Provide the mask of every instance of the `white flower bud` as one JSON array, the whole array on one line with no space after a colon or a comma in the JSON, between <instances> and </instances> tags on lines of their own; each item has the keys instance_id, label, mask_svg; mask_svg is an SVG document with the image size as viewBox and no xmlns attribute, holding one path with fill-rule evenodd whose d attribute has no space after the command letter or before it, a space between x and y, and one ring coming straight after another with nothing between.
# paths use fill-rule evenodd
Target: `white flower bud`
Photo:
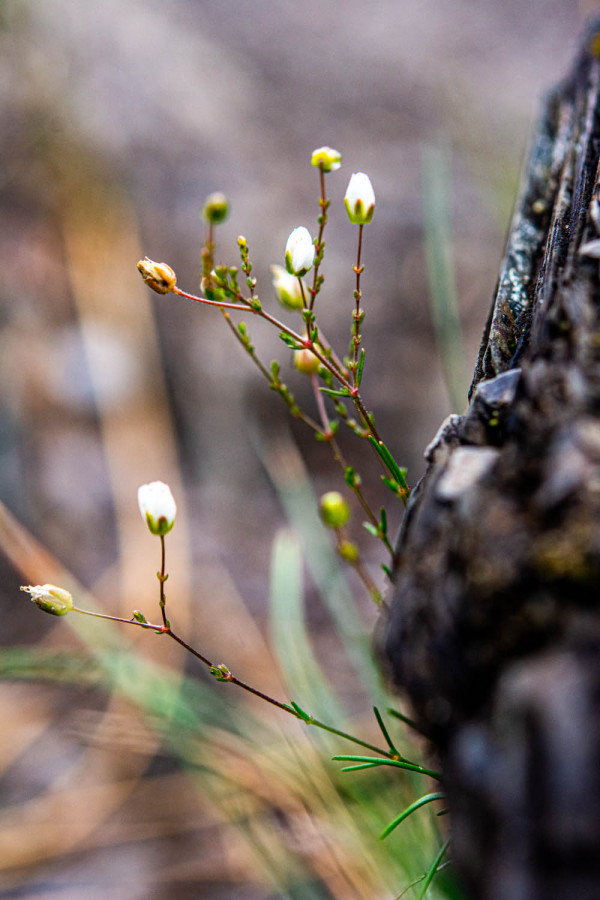
<instances>
[{"instance_id":1,"label":"white flower bud","mask_svg":"<svg viewBox=\"0 0 600 900\"><path fill-rule=\"evenodd\" d=\"M176 512L176 504L170 489L168 485L159 481L143 485L138 490L138 503L142 517L146 522L151 533L158 536L164 536L173 528Z\"/></svg>"},{"instance_id":2,"label":"white flower bud","mask_svg":"<svg viewBox=\"0 0 600 900\"><path fill-rule=\"evenodd\" d=\"M315 255L315 248L310 233L305 227L301 226L293 230L289 236L286 246L285 255L286 268L289 274L296 276L303 276L309 271L313 264Z\"/></svg>"},{"instance_id":3,"label":"white flower bud","mask_svg":"<svg viewBox=\"0 0 600 900\"><path fill-rule=\"evenodd\" d=\"M147 285L157 293L164 294L171 292L176 284L176 275L173 269L165 263L159 262L155 262L146 257L145 259L138 262L137 267L143 279Z\"/></svg>"},{"instance_id":4,"label":"white flower bud","mask_svg":"<svg viewBox=\"0 0 600 900\"><path fill-rule=\"evenodd\" d=\"M73 603L72 596L69 591L51 584L36 585L21 586L21 590L30 594L32 602L36 604L38 608L50 614L57 616L62 616L67 614L73 607Z\"/></svg>"},{"instance_id":5,"label":"white flower bud","mask_svg":"<svg viewBox=\"0 0 600 900\"><path fill-rule=\"evenodd\" d=\"M348 216L351 223L361 225L370 223L373 217L375 202L375 196L371 182L368 176L364 173L354 173L351 177L344 200L345 205Z\"/></svg>"},{"instance_id":6,"label":"white flower bud","mask_svg":"<svg viewBox=\"0 0 600 900\"><path fill-rule=\"evenodd\" d=\"M323 146L313 151L311 161L312 166L322 168L323 172L327 172L334 171L340 168L341 164L341 153L333 148L327 146Z\"/></svg>"},{"instance_id":7,"label":"white flower bud","mask_svg":"<svg viewBox=\"0 0 600 900\"><path fill-rule=\"evenodd\" d=\"M272 281L278 300L284 307L294 310L298 310L303 308L303 299L302 292L298 278L294 275L289 274L282 266L276 265L271 265Z\"/></svg>"},{"instance_id":8,"label":"white flower bud","mask_svg":"<svg viewBox=\"0 0 600 900\"><path fill-rule=\"evenodd\" d=\"M294 365L297 370L308 375L312 375L317 373L321 364L320 361L310 349L301 349L294 351Z\"/></svg>"}]
</instances>

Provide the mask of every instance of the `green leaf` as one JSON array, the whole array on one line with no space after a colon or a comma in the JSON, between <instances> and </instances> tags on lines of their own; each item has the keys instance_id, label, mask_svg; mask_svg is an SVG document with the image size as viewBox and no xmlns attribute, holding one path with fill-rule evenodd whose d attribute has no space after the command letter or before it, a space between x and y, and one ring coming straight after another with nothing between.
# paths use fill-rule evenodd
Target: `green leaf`
<instances>
[{"instance_id":1,"label":"green leaf","mask_svg":"<svg viewBox=\"0 0 600 900\"><path fill-rule=\"evenodd\" d=\"M279 336L282 341L289 347L294 350L303 349L303 346L297 340L293 338L285 332L280 332Z\"/></svg>"},{"instance_id":2,"label":"green leaf","mask_svg":"<svg viewBox=\"0 0 600 900\"><path fill-rule=\"evenodd\" d=\"M379 528L374 525L370 522L363 522L362 524L366 531L370 533L373 537L378 538L380 537Z\"/></svg>"},{"instance_id":3,"label":"green leaf","mask_svg":"<svg viewBox=\"0 0 600 900\"><path fill-rule=\"evenodd\" d=\"M293 709L303 721L309 722L313 717L305 711L296 703L292 700L290 703Z\"/></svg>"},{"instance_id":4,"label":"green leaf","mask_svg":"<svg viewBox=\"0 0 600 900\"><path fill-rule=\"evenodd\" d=\"M422 807L436 800L444 799L445 795L440 792L435 792L423 796L409 805L406 809L387 825L378 839L383 840L404 821L413 813Z\"/></svg>"},{"instance_id":5,"label":"green leaf","mask_svg":"<svg viewBox=\"0 0 600 900\"><path fill-rule=\"evenodd\" d=\"M335 761L347 761L359 763L369 763L372 765L396 767L419 773L433 778L437 780L441 780L441 774L435 771L403 760L393 760L386 758L378 759L374 757L343 755L339 755L331 758Z\"/></svg>"},{"instance_id":6,"label":"green leaf","mask_svg":"<svg viewBox=\"0 0 600 900\"><path fill-rule=\"evenodd\" d=\"M351 466L347 466L344 473L344 478L346 483L350 488L354 488L357 484L357 477L354 468Z\"/></svg>"},{"instance_id":7,"label":"green leaf","mask_svg":"<svg viewBox=\"0 0 600 900\"><path fill-rule=\"evenodd\" d=\"M396 497L400 496L401 492L401 488L398 482L385 476L381 476L381 479Z\"/></svg>"},{"instance_id":8,"label":"green leaf","mask_svg":"<svg viewBox=\"0 0 600 900\"><path fill-rule=\"evenodd\" d=\"M425 896L432 881L435 876L449 845L449 839L447 839L441 847L432 864L427 872L423 883L423 887L419 896L419 900L422 900Z\"/></svg>"},{"instance_id":9,"label":"green leaf","mask_svg":"<svg viewBox=\"0 0 600 900\"><path fill-rule=\"evenodd\" d=\"M397 756L401 756L401 755L396 748L389 734L378 708L374 705L373 710L379 726L391 752Z\"/></svg>"},{"instance_id":10,"label":"green leaf","mask_svg":"<svg viewBox=\"0 0 600 900\"><path fill-rule=\"evenodd\" d=\"M351 395L347 388L343 388L340 390L334 390L320 386L319 390L324 393L332 397L350 397Z\"/></svg>"},{"instance_id":11,"label":"green leaf","mask_svg":"<svg viewBox=\"0 0 600 900\"><path fill-rule=\"evenodd\" d=\"M422 729L410 718L404 714L397 710L393 708L389 708L386 710L388 714L397 718L404 723L420 734L424 734L423 733Z\"/></svg>"},{"instance_id":12,"label":"green leaf","mask_svg":"<svg viewBox=\"0 0 600 900\"><path fill-rule=\"evenodd\" d=\"M280 363L275 359L270 362L270 369L273 380L277 382L280 371Z\"/></svg>"},{"instance_id":13,"label":"green leaf","mask_svg":"<svg viewBox=\"0 0 600 900\"><path fill-rule=\"evenodd\" d=\"M362 379L365 359L365 350L366 349L362 348L360 354L358 365L358 369L356 375L356 382L358 387L360 387Z\"/></svg>"},{"instance_id":14,"label":"green leaf","mask_svg":"<svg viewBox=\"0 0 600 900\"><path fill-rule=\"evenodd\" d=\"M409 489L406 480L406 469L399 466L389 450L384 443L379 441L372 435L369 435L369 441L385 464L392 476L402 488Z\"/></svg>"},{"instance_id":15,"label":"green leaf","mask_svg":"<svg viewBox=\"0 0 600 900\"><path fill-rule=\"evenodd\" d=\"M385 508L381 506L380 510L381 532L383 537L387 536L388 531L388 527L387 516Z\"/></svg>"}]
</instances>

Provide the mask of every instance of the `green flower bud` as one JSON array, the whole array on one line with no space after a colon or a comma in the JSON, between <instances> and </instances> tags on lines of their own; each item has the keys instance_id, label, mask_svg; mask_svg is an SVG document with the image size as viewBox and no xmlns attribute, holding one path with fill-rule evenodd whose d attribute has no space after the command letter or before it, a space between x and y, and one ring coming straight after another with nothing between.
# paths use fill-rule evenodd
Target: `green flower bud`
<instances>
[{"instance_id":1,"label":"green flower bud","mask_svg":"<svg viewBox=\"0 0 600 900\"><path fill-rule=\"evenodd\" d=\"M138 262L137 267L140 272L145 283L152 289L158 293L163 294L171 292L176 284L176 276L174 270L165 263L157 263L147 258Z\"/></svg>"},{"instance_id":2,"label":"green flower bud","mask_svg":"<svg viewBox=\"0 0 600 900\"><path fill-rule=\"evenodd\" d=\"M350 507L342 495L336 491L331 491L326 493L321 497L320 504L320 509L322 520L327 527L336 529L345 526L349 520L350 516Z\"/></svg>"},{"instance_id":3,"label":"green flower bud","mask_svg":"<svg viewBox=\"0 0 600 900\"><path fill-rule=\"evenodd\" d=\"M210 667L209 671L212 676L218 681L232 681L233 677L231 672L225 664L218 664Z\"/></svg>"},{"instance_id":4,"label":"green flower bud","mask_svg":"<svg viewBox=\"0 0 600 900\"><path fill-rule=\"evenodd\" d=\"M229 203L225 195L220 192L216 192L209 195L206 199L202 214L204 219L211 224L221 224L227 219L230 209Z\"/></svg>"},{"instance_id":5,"label":"green flower bud","mask_svg":"<svg viewBox=\"0 0 600 900\"><path fill-rule=\"evenodd\" d=\"M340 556L349 563L353 564L357 562L359 558L359 549L356 544L348 540L341 540L337 549Z\"/></svg>"},{"instance_id":6,"label":"green flower bud","mask_svg":"<svg viewBox=\"0 0 600 900\"><path fill-rule=\"evenodd\" d=\"M36 604L38 608L52 615L59 616L66 615L73 607L72 595L65 589L49 584L45 584L40 586L21 586L21 590L30 594L32 602Z\"/></svg>"},{"instance_id":7,"label":"green flower bud","mask_svg":"<svg viewBox=\"0 0 600 900\"><path fill-rule=\"evenodd\" d=\"M323 146L313 151L311 161L312 166L319 167L325 172L335 171L341 167L341 153L331 147Z\"/></svg>"}]
</instances>

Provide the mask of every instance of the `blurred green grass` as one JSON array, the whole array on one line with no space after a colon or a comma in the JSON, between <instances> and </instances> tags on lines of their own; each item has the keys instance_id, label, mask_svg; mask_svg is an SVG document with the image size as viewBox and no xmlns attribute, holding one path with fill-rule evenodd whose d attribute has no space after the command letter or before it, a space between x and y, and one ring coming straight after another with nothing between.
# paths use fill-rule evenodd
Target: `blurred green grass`
<instances>
[{"instance_id":1,"label":"blurred green grass","mask_svg":"<svg viewBox=\"0 0 600 900\"><path fill-rule=\"evenodd\" d=\"M32 647L4 648L0 653L0 677L5 681L39 681L56 688L95 689L124 699L133 724L139 717L158 740L157 748L185 772L200 808L208 801L218 812L220 834L234 832L252 858L252 877L279 897L306 898L394 896L426 871L442 839L438 822L428 809L420 811L384 842L377 840L382 828L405 806L425 791L423 778L380 771L342 773L340 764L331 762L332 753L352 752L352 745L304 725L278 711L250 704L232 686L205 679L202 672L184 674L141 653L130 643L128 627L69 614L68 619L84 649L64 651ZM289 696L333 724L381 743L366 701L359 713L350 714L327 672L326 661L318 662L306 627L303 581L306 556L318 570L318 556L329 557L327 543L316 542L303 550L302 535L313 529L312 498L296 485L295 525L276 534L271 557L271 630L274 649ZM359 629L350 636L347 630L341 637L348 664L369 689L374 669ZM401 752L413 757L422 751L395 722L388 723ZM334 555L330 555L327 571L342 581ZM433 884L428 896L448 896ZM378 703L393 702L379 687ZM149 644L165 640L146 633ZM329 590L336 578L322 581ZM168 610L175 624L177 609ZM225 660L234 671L236 660ZM410 890L418 897L419 884Z\"/></svg>"}]
</instances>

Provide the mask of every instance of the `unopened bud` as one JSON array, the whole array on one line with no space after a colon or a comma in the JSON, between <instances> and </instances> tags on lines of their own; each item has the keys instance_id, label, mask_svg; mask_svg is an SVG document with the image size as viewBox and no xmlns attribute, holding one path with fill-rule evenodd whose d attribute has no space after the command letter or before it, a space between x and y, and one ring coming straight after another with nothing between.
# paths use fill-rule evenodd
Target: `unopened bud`
<instances>
[{"instance_id":1,"label":"unopened bud","mask_svg":"<svg viewBox=\"0 0 600 900\"><path fill-rule=\"evenodd\" d=\"M73 602L71 593L65 589L56 586L51 584L46 584L39 586L21 586L21 590L30 594L32 602L36 604L38 608L52 615L59 616L66 615L73 607Z\"/></svg>"},{"instance_id":2,"label":"unopened bud","mask_svg":"<svg viewBox=\"0 0 600 900\"><path fill-rule=\"evenodd\" d=\"M289 273L282 266L276 265L271 265L272 281L276 294L277 298L282 305L288 309L293 310L297 310L302 309L304 304L302 291L299 280L296 276Z\"/></svg>"},{"instance_id":3,"label":"unopened bud","mask_svg":"<svg viewBox=\"0 0 600 900\"><path fill-rule=\"evenodd\" d=\"M344 200L345 205L348 217L351 223L362 225L370 223L373 217L375 202L375 197L372 185L368 176L364 173L354 173L351 177Z\"/></svg>"},{"instance_id":4,"label":"unopened bud","mask_svg":"<svg viewBox=\"0 0 600 900\"><path fill-rule=\"evenodd\" d=\"M310 349L303 349L294 351L294 366L301 372L308 375L312 375L317 373L321 364L320 361L314 353Z\"/></svg>"},{"instance_id":5,"label":"unopened bud","mask_svg":"<svg viewBox=\"0 0 600 900\"><path fill-rule=\"evenodd\" d=\"M173 527L176 514L176 504L169 486L163 482L157 481L141 486L138 490L138 503L142 517L146 522L151 533L158 536L165 536Z\"/></svg>"},{"instance_id":6,"label":"unopened bud","mask_svg":"<svg viewBox=\"0 0 600 900\"><path fill-rule=\"evenodd\" d=\"M209 195L206 199L202 214L204 219L211 224L221 224L227 219L230 209L229 203L225 195L220 192L216 192Z\"/></svg>"},{"instance_id":7,"label":"unopened bud","mask_svg":"<svg viewBox=\"0 0 600 900\"><path fill-rule=\"evenodd\" d=\"M313 151L311 161L312 166L321 168L323 172L327 172L334 171L340 168L341 164L341 153L331 147L323 146Z\"/></svg>"},{"instance_id":8,"label":"unopened bud","mask_svg":"<svg viewBox=\"0 0 600 900\"><path fill-rule=\"evenodd\" d=\"M158 293L162 294L166 294L172 291L176 284L176 275L173 269L165 263L158 263L146 258L138 262L137 267L140 272L145 283L152 289Z\"/></svg>"},{"instance_id":9,"label":"unopened bud","mask_svg":"<svg viewBox=\"0 0 600 900\"><path fill-rule=\"evenodd\" d=\"M337 549L340 556L346 561L351 564L353 564L357 562L359 558L359 549L356 544L348 540L341 540Z\"/></svg>"},{"instance_id":10,"label":"unopened bud","mask_svg":"<svg viewBox=\"0 0 600 900\"><path fill-rule=\"evenodd\" d=\"M219 664L210 667L209 671L211 675L216 678L217 681L233 681L233 675L225 664Z\"/></svg>"},{"instance_id":11,"label":"unopened bud","mask_svg":"<svg viewBox=\"0 0 600 900\"><path fill-rule=\"evenodd\" d=\"M322 520L327 527L334 528L340 528L346 525L350 517L350 507L342 495L336 491L331 491L326 493L321 497L320 504L320 509Z\"/></svg>"},{"instance_id":12,"label":"unopened bud","mask_svg":"<svg viewBox=\"0 0 600 900\"><path fill-rule=\"evenodd\" d=\"M299 226L290 233L286 244L285 257L286 268L289 274L296 276L302 276L306 274L313 265L315 254L315 249L312 238L308 230L304 226Z\"/></svg>"}]
</instances>

